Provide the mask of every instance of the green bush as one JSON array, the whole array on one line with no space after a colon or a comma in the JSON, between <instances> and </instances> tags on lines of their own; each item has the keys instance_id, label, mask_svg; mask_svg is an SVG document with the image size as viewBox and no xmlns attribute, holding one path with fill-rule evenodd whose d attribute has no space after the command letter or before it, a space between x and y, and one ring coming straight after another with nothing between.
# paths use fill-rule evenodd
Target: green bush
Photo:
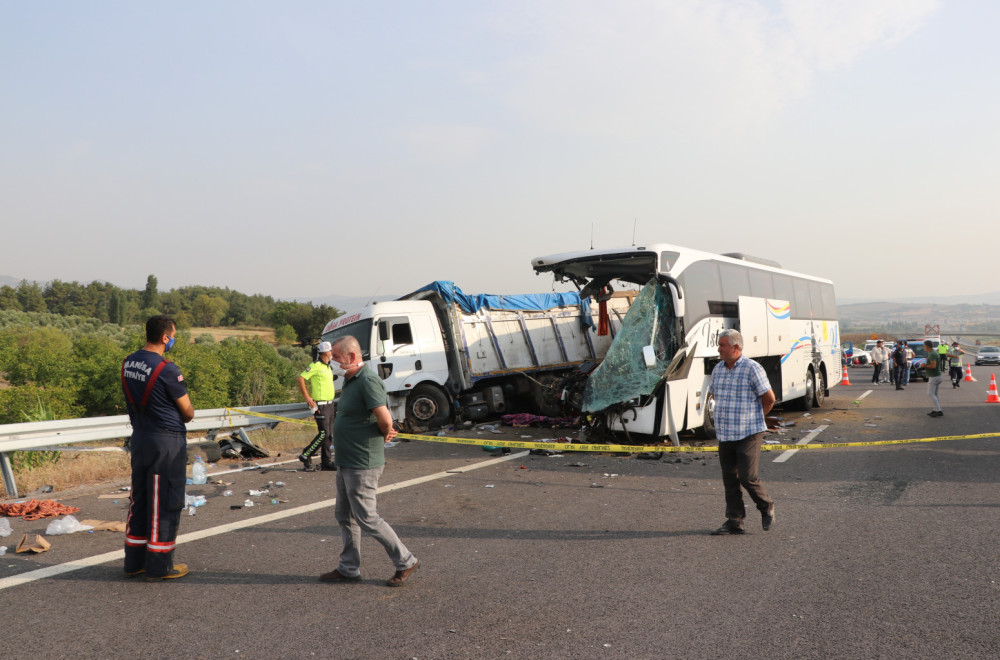
<instances>
[{"instance_id":1,"label":"green bush","mask_svg":"<svg viewBox=\"0 0 1000 660\"><path fill-rule=\"evenodd\" d=\"M297 374L288 360L282 358L272 346L256 339L250 341L231 339L227 339L220 343L220 355L222 363L231 376L229 387L229 404L237 406L252 406L287 403L292 401L292 388Z\"/></svg>"}]
</instances>

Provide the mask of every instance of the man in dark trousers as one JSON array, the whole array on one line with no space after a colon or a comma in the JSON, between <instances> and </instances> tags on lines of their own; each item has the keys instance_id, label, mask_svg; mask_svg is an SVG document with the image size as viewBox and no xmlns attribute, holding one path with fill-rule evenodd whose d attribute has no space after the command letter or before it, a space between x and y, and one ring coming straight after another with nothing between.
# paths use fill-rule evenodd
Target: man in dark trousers
<instances>
[{"instance_id":1,"label":"man in dark trousers","mask_svg":"<svg viewBox=\"0 0 1000 660\"><path fill-rule=\"evenodd\" d=\"M321 450L321 470L336 470L332 455L332 436L335 406L333 400L335 395L334 378L330 363L332 354L330 342L322 341L317 347L317 360L312 363L299 375L298 384L308 406L313 411L319 432L297 458L303 463L303 470L308 471L312 470L311 459L317 450Z\"/></svg>"},{"instance_id":2,"label":"man in dark trousers","mask_svg":"<svg viewBox=\"0 0 1000 660\"><path fill-rule=\"evenodd\" d=\"M332 354L334 373L345 377L341 390L334 431L335 459L337 467L335 517L339 525L344 546L337 569L320 575L320 581L336 583L360 581L360 549L362 532L371 536L384 547L396 570L386 584L391 587L401 587L418 567L418 560L400 540L392 528L377 512L376 501L379 479L385 466L384 445L396 435L383 381L363 363L359 342L351 335L333 342Z\"/></svg>"},{"instance_id":3,"label":"man in dark trousers","mask_svg":"<svg viewBox=\"0 0 1000 660\"><path fill-rule=\"evenodd\" d=\"M905 342L901 340L897 340L895 347L891 355L895 376L895 390L904 390L903 384L906 382L906 375L908 368L906 354L906 347Z\"/></svg>"},{"instance_id":4,"label":"man in dark trousers","mask_svg":"<svg viewBox=\"0 0 1000 660\"><path fill-rule=\"evenodd\" d=\"M146 321L146 345L124 359L121 372L122 386L133 431L129 443L131 457L132 483L126 527L124 570L126 577L134 577L144 573L148 582L182 577L189 572L186 564L173 564L173 556L181 512L184 507L187 457L185 423L193 420L194 412L179 367L162 357L175 345L176 325L171 318L159 314Z\"/></svg>"},{"instance_id":5,"label":"man in dark trousers","mask_svg":"<svg viewBox=\"0 0 1000 660\"><path fill-rule=\"evenodd\" d=\"M713 369L710 389L715 401L714 417L726 502L726 521L722 526L712 531L712 535L745 534L744 521L746 514L741 487L747 491L762 516L762 529L769 531L775 519L774 502L767 494L758 474L759 457L764 434L767 430L765 416L773 406L776 399L764 368L758 363L742 355L743 336L735 329L725 329L719 333L718 350L721 360Z\"/></svg>"}]
</instances>

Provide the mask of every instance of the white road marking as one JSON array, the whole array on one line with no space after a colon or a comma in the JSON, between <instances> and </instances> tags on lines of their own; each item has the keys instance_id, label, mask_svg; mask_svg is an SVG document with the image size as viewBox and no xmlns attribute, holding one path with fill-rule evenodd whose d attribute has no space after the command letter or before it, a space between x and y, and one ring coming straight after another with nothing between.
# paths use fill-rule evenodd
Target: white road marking
<instances>
[{"instance_id":1,"label":"white road marking","mask_svg":"<svg viewBox=\"0 0 1000 660\"><path fill-rule=\"evenodd\" d=\"M857 400L862 400L868 396L873 393L873 390L868 390L863 393L863 394L859 396Z\"/></svg>"},{"instance_id":2,"label":"white road marking","mask_svg":"<svg viewBox=\"0 0 1000 660\"><path fill-rule=\"evenodd\" d=\"M180 535L175 541L178 545L245 528L261 525L274 521L334 506L336 502L335 498L259 516ZM124 549L106 553L30 571L23 574L0 579L0 590L21 585L113 561L124 559ZM425 483L443 478L455 476L454 471L443 471L380 487L377 493L385 493ZM459 468L464 472L487 467L503 462L521 458L530 453L526 451L496 458ZM214 473L223 474L227 472Z\"/></svg>"},{"instance_id":3,"label":"white road marking","mask_svg":"<svg viewBox=\"0 0 1000 660\"><path fill-rule=\"evenodd\" d=\"M804 445L810 442L820 433L828 427L827 425L821 425L811 431L796 443L798 445ZM785 462L800 450L797 449L790 449L785 451L772 462Z\"/></svg>"}]
</instances>

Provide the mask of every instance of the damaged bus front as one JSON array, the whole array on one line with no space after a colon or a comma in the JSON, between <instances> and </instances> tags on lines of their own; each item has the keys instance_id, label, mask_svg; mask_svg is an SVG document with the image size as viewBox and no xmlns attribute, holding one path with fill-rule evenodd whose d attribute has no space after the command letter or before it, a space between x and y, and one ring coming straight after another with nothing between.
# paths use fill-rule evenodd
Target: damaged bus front
<instances>
[{"instance_id":1,"label":"damaged bus front","mask_svg":"<svg viewBox=\"0 0 1000 660\"><path fill-rule=\"evenodd\" d=\"M708 437L714 436L712 396L708 392L712 370L719 360L717 345L718 333L725 328L739 329L745 337L744 355L763 364L778 400L805 408L821 405L831 383L840 381L839 336L832 282L781 269L776 263L739 254L716 255L662 243L616 250L594 250L536 258L531 264L538 273L551 272L557 281L573 281L583 297L591 295L599 301L611 294L617 285L641 288L603 362L584 381L581 408L595 419L597 430L671 438L678 445L678 432L698 428Z\"/></svg>"}]
</instances>

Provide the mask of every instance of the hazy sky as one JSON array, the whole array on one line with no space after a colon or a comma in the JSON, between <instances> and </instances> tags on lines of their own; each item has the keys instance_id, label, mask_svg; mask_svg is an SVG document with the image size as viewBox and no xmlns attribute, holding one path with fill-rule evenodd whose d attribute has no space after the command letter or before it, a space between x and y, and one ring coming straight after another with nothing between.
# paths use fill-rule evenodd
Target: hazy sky
<instances>
[{"instance_id":1,"label":"hazy sky","mask_svg":"<svg viewBox=\"0 0 1000 660\"><path fill-rule=\"evenodd\" d=\"M667 242L717 252L740 251L780 261L785 267L833 279L841 299L998 291L1000 172L999 2L930 0L606 0L219 2L0 2L0 274L36 280L103 281L137 289L154 273L162 290L190 284L216 285L283 298L404 293L436 279L450 279L471 294L551 291L551 276L534 276L532 257L590 247L619 247L637 243Z\"/></svg>"}]
</instances>

